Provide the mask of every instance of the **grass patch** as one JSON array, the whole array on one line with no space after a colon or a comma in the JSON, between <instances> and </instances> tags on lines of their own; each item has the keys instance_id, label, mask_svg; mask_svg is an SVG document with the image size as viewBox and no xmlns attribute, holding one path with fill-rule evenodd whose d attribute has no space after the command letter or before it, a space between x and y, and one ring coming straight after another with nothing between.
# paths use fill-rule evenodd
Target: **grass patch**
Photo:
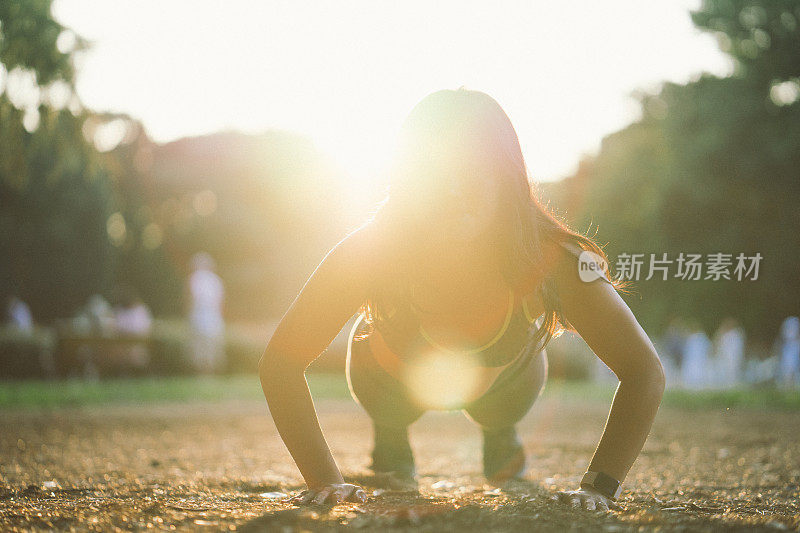
<instances>
[{"instance_id":1,"label":"grass patch","mask_svg":"<svg viewBox=\"0 0 800 533\"><path fill-rule=\"evenodd\" d=\"M232 400L263 400L260 383L256 375L236 375L207 377L170 377L115 379L95 382L78 380L47 381L29 380L0 382L0 408L44 408L75 407L108 404L141 404L165 402L217 401ZM739 408L770 410L800 410L800 392L765 387L722 390L691 391L678 389L666 389L661 406L684 409L716 409ZM610 404L616 389L616 384L602 384L549 379L541 398L557 398L561 401L593 401ZM307 379L314 398L349 399L350 395L345 376L341 374L308 372Z\"/></svg>"},{"instance_id":2,"label":"grass patch","mask_svg":"<svg viewBox=\"0 0 800 533\"><path fill-rule=\"evenodd\" d=\"M800 390L787 390L770 387L761 388L743 388L724 390L690 391L686 390L666 390L662 404L667 406L686 409L735 408L740 408L770 410L800 410Z\"/></svg>"},{"instance_id":3,"label":"grass patch","mask_svg":"<svg viewBox=\"0 0 800 533\"><path fill-rule=\"evenodd\" d=\"M0 382L0 408L38 408L75 407L104 404L140 404L179 401L263 400L263 395L258 377L254 375L237 375L233 376L133 378L113 379L92 382L75 379L54 381L28 380ZM347 398L349 394L345 377L333 374L311 374L306 375L314 398Z\"/></svg>"},{"instance_id":4,"label":"grass patch","mask_svg":"<svg viewBox=\"0 0 800 533\"><path fill-rule=\"evenodd\" d=\"M667 386L660 406L664 407L690 410L703 409L719 409L738 408L768 410L800 410L800 390L789 390L766 386L758 387L741 387L728 389L688 390ZM618 384L604 384L573 381L551 380L547 382L542 397L554 396L564 400L586 400L611 403Z\"/></svg>"}]
</instances>

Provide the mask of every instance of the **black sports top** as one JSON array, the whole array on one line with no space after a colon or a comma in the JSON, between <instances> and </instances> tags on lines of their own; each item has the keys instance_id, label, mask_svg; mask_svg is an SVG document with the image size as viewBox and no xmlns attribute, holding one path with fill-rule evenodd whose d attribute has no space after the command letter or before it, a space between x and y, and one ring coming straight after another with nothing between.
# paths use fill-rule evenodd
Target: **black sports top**
<instances>
[{"instance_id":1,"label":"black sports top","mask_svg":"<svg viewBox=\"0 0 800 533\"><path fill-rule=\"evenodd\" d=\"M463 355L473 354L483 367L497 367L504 366L513 360L518 351L527 344L528 336L531 335L536 318L531 316L525 300L517 297L513 291L509 290L508 301L508 307L505 320L499 332L489 341L481 346L473 345L466 345L458 347L444 346L437 343L420 324L412 336L403 338L395 331L379 327L381 335L389 349L396 354L411 353L419 353L423 350L435 349L444 352L451 352Z\"/></svg>"},{"instance_id":2,"label":"black sports top","mask_svg":"<svg viewBox=\"0 0 800 533\"><path fill-rule=\"evenodd\" d=\"M410 337L399 332L378 325L376 326L389 349L395 354L419 354L423 350L435 350L476 357L482 367L501 367L509 364L527 348L530 340L539 330L543 316L536 317L532 316L526 301L527 295L520 297L509 288L508 299L508 306L505 320L499 332L489 341L482 345L452 347L439 345L420 325ZM579 256L583 250L575 244L560 243L574 255ZM363 314L354 326L354 331L358 329L363 319ZM604 274L600 279L610 282ZM413 364L413 359L406 362Z\"/></svg>"}]
</instances>

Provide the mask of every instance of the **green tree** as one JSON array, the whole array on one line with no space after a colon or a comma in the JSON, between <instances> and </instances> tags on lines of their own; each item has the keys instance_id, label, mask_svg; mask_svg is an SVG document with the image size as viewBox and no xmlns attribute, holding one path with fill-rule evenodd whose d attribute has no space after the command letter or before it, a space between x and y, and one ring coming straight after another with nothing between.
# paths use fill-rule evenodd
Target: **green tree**
<instances>
[{"instance_id":1,"label":"green tree","mask_svg":"<svg viewBox=\"0 0 800 533\"><path fill-rule=\"evenodd\" d=\"M584 161L580 173L555 186L552 195L572 208L566 215L583 226L594 225L612 258L621 252L667 254L673 260L679 252L709 254L717 252L763 256L757 281L694 281L653 279L636 283L638 294L628 298L631 305L649 328L658 331L673 314L699 318L710 332L725 315L740 317L750 334L768 340L786 315L800 312L800 239L796 238L800 221L800 111L798 75L800 40L800 4L794 2L711 0L691 15L699 27L716 33L721 46L736 62L735 74L724 79L707 74L688 84L663 83L657 94L638 94L642 110L641 120L604 138L599 155Z\"/></svg>"},{"instance_id":2,"label":"green tree","mask_svg":"<svg viewBox=\"0 0 800 533\"><path fill-rule=\"evenodd\" d=\"M92 292L103 292L110 284L107 268L110 252L105 226L110 189L106 172L98 160L96 150L83 137L83 126L90 113L83 109L74 92L74 56L86 47L86 42L52 18L49 1L0 2L0 69L6 77L0 99L0 264L0 280L3 296L14 292L29 302L36 318L42 320L71 313Z\"/></svg>"}]
</instances>

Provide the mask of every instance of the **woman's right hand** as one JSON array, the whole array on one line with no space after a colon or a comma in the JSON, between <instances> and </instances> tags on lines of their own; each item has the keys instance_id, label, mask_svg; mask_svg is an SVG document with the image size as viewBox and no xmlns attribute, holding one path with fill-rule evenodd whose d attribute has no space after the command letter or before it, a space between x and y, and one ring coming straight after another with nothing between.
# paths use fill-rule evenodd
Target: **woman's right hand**
<instances>
[{"instance_id":1,"label":"woman's right hand","mask_svg":"<svg viewBox=\"0 0 800 533\"><path fill-rule=\"evenodd\" d=\"M367 494L360 486L346 483L334 483L324 485L316 489L307 488L295 496L282 500L284 503L293 503L298 505L317 504L329 503L334 504L344 501L365 502L367 498Z\"/></svg>"}]
</instances>

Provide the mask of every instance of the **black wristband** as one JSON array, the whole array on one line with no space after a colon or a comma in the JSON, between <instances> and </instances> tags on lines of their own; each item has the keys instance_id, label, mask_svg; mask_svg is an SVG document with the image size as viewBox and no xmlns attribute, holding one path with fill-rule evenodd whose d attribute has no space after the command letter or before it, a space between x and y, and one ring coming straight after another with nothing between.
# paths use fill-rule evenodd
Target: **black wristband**
<instances>
[{"instance_id":1,"label":"black wristband","mask_svg":"<svg viewBox=\"0 0 800 533\"><path fill-rule=\"evenodd\" d=\"M621 482L610 476L602 472L591 471L587 471L584 475L580 483L581 488L591 488L610 499L615 501L621 492L622 487Z\"/></svg>"}]
</instances>

